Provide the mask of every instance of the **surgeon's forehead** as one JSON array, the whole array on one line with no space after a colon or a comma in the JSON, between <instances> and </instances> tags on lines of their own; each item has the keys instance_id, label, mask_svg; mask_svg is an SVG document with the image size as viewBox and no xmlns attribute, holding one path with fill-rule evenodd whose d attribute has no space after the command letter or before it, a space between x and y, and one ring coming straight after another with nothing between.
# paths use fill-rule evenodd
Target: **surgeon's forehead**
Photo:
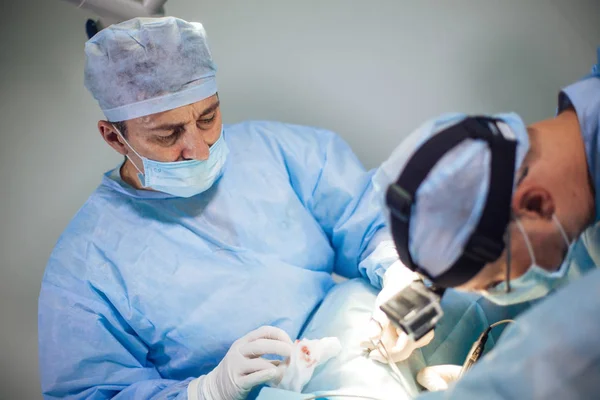
<instances>
[{"instance_id":1,"label":"surgeon's forehead","mask_svg":"<svg viewBox=\"0 0 600 400\"><path fill-rule=\"evenodd\" d=\"M148 115L150 116L145 116L137 118L135 121L136 122L142 124L147 124L151 122L152 120L153 115Z\"/></svg>"},{"instance_id":2,"label":"surgeon's forehead","mask_svg":"<svg viewBox=\"0 0 600 400\"><path fill-rule=\"evenodd\" d=\"M149 127L165 123L189 122L189 119L194 116L196 117L208 110L218 103L218 98L216 94L215 95L197 102L170 110L165 111L137 118L133 120L134 124Z\"/></svg>"}]
</instances>

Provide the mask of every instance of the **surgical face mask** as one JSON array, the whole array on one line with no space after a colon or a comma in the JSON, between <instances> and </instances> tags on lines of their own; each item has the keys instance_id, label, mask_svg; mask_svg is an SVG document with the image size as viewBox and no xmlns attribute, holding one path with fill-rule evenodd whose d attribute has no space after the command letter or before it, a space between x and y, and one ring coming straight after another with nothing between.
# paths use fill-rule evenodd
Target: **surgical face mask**
<instances>
[{"instance_id":1,"label":"surgical face mask","mask_svg":"<svg viewBox=\"0 0 600 400\"><path fill-rule=\"evenodd\" d=\"M122 135L119 130L115 128L130 149L143 161L143 173L131 158L127 156L139 173L138 177L143 187L149 188L178 197L188 198L208 190L221 175L229 151L226 143L223 138L223 127L219 138L209 149L209 158L203 161L197 160L191 160L172 162L162 162L151 160L138 154Z\"/></svg>"},{"instance_id":2,"label":"surgical face mask","mask_svg":"<svg viewBox=\"0 0 600 400\"><path fill-rule=\"evenodd\" d=\"M553 215L553 220L568 247L568 251L559 268L555 271L549 271L537 265L532 245L521 222L516 220L517 226L523 236L532 263L526 273L518 278L510 281L510 291L507 292L507 283L503 282L490 289L483 293L484 297L497 304L502 305L510 305L534 300L545 296L553 290L565 283L568 278L567 274L570 264L571 255L575 242L571 242L558 219Z\"/></svg>"}]
</instances>

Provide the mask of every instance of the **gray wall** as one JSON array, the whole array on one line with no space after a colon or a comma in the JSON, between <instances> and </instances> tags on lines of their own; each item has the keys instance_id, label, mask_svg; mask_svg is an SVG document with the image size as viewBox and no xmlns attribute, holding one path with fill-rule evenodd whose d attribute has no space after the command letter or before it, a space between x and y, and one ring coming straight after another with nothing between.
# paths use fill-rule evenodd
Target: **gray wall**
<instances>
[{"instance_id":1,"label":"gray wall","mask_svg":"<svg viewBox=\"0 0 600 400\"><path fill-rule=\"evenodd\" d=\"M167 10L169 14L205 23L215 58L220 68L219 80L224 116L230 122L246 119L271 119L320 126L335 130L347 139L368 168L378 165L398 142L425 119L445 111L487 112L518 111L529 122L552 115L555 108L557 90L587 72L595 59L595 47L600 41L599 6L596 0L464 1L443 2L423 1L289 1L267 0L244 2L170 0ZM46 260L62 229L98 183L102 172L116 165L119 159L102 141L94 125L102 115L82 85L83 54L85 13L59 0L31 0L0 4L0 78L1 82L0 137L0 398L39 398L37 359L37 295Z\"/></svg>"}]
</instances>

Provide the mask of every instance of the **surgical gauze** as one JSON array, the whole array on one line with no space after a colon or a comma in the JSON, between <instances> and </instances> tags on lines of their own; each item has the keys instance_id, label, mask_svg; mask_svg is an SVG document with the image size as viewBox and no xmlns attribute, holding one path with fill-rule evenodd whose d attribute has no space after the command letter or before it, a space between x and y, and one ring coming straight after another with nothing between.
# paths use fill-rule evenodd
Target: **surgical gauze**
<instances>
[{"instance_id":1,"label":"surgical gauze","mask_svg":"<svg viewBox=\"0 0 600 400\"><path fill-rule=\"evenodd\" d=\"M304 387L310 380L317 366L322 365L339 354L342 349L339 339L333 337L329 337L318 340L313 340L305 339L296 341L290 357L278 366L283 372L280 382L272 382L271 386L277 388L297 392L301 392Z\"/></svg>"}]
</instances>

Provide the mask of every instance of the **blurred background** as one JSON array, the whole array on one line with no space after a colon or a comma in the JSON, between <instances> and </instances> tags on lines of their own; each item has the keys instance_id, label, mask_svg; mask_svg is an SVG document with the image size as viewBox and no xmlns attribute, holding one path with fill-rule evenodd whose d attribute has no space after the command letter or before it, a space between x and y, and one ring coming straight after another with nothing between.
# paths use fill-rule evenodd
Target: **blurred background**
<instances>
[{"instance_id":1,"label":"blurred background","mask_svg":"<svg viewBox=\"0 0 600 400\"><path fill-rule=\"evenodd\" d=\"M457 111L472 113L515 111L528 123L554 115L559 89L587 73L596 60L596 48L600 43L600 4L595 0L504 0L409 1L405 0L352 1L330 0L277 1L168 0L165 14L204 23L209 36L209 44L219 68L218 81L224 119L228 123L251 119L271 119L332 129L346 139L367 168L374 168L388 156L395 146L423 121L442 112ZM95 15L62 0L8 0L0 3L0 287L0 398L40 399L37 353L37 298L46 260L64 227L98 184L103 172L117 165L122 159L103 142L95 126L103 114L83 86L85 21Z\"/></svg>"}]
</instances>

